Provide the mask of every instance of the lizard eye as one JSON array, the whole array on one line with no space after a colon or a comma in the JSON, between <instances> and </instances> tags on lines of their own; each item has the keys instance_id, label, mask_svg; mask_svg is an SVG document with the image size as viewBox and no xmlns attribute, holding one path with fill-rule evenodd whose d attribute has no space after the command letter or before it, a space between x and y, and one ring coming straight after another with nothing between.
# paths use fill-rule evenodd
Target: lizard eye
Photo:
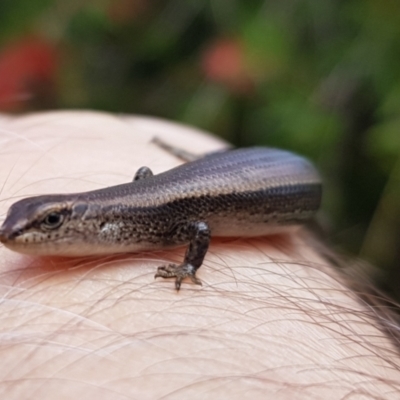
<instances>
[{"instance_id":1,"label":"lizard eye","mask_svg":"<svg viewBox=\"0 0 400 400\"><path fill-rule=\"evenodd\" d=\"M50 212L50 213L46 215L41 224L43 228L48 229L55 229L59 227L62 223L64 219L64 217L61 213L55 212Z\"/></svg>"}]
</instances>

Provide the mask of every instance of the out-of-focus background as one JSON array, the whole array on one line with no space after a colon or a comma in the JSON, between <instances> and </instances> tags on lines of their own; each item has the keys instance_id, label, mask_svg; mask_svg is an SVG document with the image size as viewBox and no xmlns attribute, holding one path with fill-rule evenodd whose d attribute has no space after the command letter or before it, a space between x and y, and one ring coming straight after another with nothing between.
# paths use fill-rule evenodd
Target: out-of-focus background
<instances>
[{"instance_id":1,"label":"out-of-focus background","mask_svg":"<svg viewBox=\"0 0 400 400\"><path fill-rule=\"evenodd\" d=\"M323 224L328 228L330 239L339 249L363 257L377 266L374 276L382 287L400 300L400 2L396 0L81 0L0 0L0 111L16 113L49 109L80 108L163 117L209 130L238 146L263 145L283 147L302 153L313 159L322 172L325 182Z\"/></svg>"}]
</instances>

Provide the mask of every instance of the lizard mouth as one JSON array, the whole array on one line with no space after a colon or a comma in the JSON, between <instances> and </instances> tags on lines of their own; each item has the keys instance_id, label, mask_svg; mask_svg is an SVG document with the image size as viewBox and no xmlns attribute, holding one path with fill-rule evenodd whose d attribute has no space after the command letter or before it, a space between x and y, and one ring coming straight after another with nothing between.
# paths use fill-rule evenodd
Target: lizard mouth
<instances>
[{"instance_id":1,"label":"lizard mouth","mask_svg":"<svg viewBox=\"0 0 400 400\"><path fill-rule=\"evenodd\" d=\"M0 242L4 244L11 240L15 237L17 236L17 234L12 232L7 231L7 230L2 227L1 229L0 227Z\"/></svg>"},{"instance_id":2,"label":"lizard mouth","mask_svg":"<svg viewBox=\"0 0 400 400\"><path fill-rule=\"evenodd\" d=\"M0 242L4 244L7 243L14 241L17 238L23 233L23 228L24 226L22 224L13 222L8 216L3 223L0 228Z\"/></svg>"},{"instance_id":3,"label":"lizard mouth","mask_svg":"<svg viewBox=\"0 0 400 400\"><path fill-rule=\"evenodd\" d=\"M7 242L8 239L8 235L2 230L0 230L0 242L3 243Z\"/></svg>"}]
</instances>

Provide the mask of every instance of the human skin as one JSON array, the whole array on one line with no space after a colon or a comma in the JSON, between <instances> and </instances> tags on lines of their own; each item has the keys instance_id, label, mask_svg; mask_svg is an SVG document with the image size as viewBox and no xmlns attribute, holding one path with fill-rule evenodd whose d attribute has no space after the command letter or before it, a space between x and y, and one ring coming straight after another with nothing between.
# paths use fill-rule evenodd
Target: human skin
<instances>
[{"instance_id":1,"label":"human skin","mask_svg":"<svg viewBox=\"0 0 400 400\"><path fill-rule=\"evenodd\" d=\"M153 279L157 266L183 260L184 248L126 255L79 258L45 258L21 255L0 246L0 269L2 300L0 307L0 395L7 399L114 399L197 398L352 399L398 399L400 386L399 355L386 333L380 330L374 309L359 300L345 279L310 246L305 229L278 236L246 239L234 238L213 238L209 251L197 275L204 282L202 287L185 280L179 293L175 290L173 280ZM0 116L0 219L4 218L8 208L15 200L32 195L84 191L131 181L138 167L147 165L157 174L182 162L150 142L156 136L172 144L197 153L221 149L226 144L190 128L154 119L83 112L56 112L16 117Z\"/></svg>"}]
</instances>

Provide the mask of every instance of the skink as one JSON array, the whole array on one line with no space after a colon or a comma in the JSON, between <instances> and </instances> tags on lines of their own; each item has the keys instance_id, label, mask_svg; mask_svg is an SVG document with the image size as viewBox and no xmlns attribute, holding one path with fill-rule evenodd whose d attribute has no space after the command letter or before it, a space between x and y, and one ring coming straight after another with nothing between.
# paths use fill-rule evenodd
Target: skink
<instances>
[{"instance_id":1,"label":"skink","mask_svg":"<svg viewBox=\"0 0 400 400\"><path fill-rule=\"evenodd\" d=\"M318 173L311 163L302 157L287 151L269 148L247 148L212 154L156 175L148 167L142 167L136 174L133 182L83 193L46 195L27 198L19 201L12 205L0 230L0 241L7 247L17 252L36 255L84 256L98 254L127 252L153 249L189 244L183 262L179 265L171 264L159 267L155 276L165 278L174 277L176 289L180 288L182 280L187 277L197 284L201 284L195 273L201 265L207 252L211 236L235 236L248 237L278 233L298 226L313 216L320 206L321 196L321 181Z\"/></svg>"}]
</instances>

